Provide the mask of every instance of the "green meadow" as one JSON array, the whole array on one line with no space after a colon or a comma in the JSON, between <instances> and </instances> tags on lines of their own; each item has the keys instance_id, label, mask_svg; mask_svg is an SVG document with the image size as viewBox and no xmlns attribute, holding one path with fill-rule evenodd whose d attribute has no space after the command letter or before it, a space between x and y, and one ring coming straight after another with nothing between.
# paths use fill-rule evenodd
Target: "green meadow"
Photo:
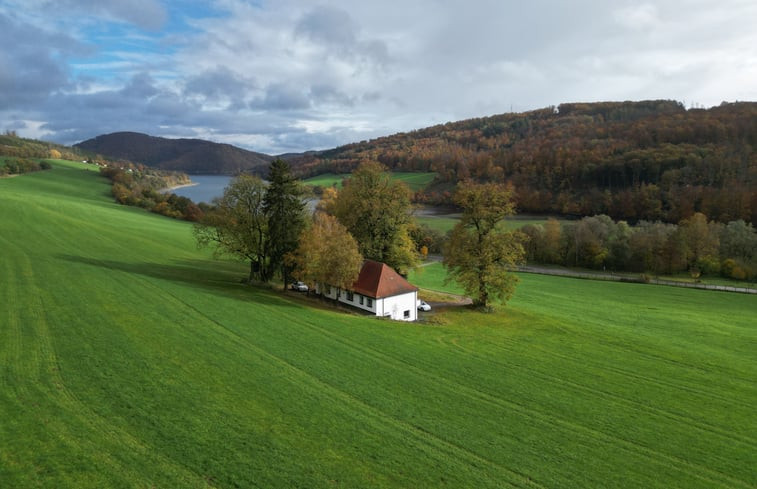
<instances>
[{"instance_id":1,"label":"green meadow","mask_svg":"<svg viewBox=\"0 0 757 489\"><path fill-rule=\"evenodd\" d=\"M307 185L327 187L334 186L341 188L341 183L345 178L349 178L350 174L345 174L325 173L304 180L302 181Z\"/></svg>"},{"instance_id":2,"label":"green meadow","mask_svg":"<svg viewBox=\"0 0 757 489\"><path fill-rule=\"evenodd\" d=\"M460 213L455 213L445 214L419 213L416 217L417 222L426 225L443 233L451 231L460 219ZM542 216L522 215L517 215L506 218L503 222L506 230L516 230L522 227L530 224L535 225L542 225L546 223L548 218ZM566 220L560 220L562 223Z\"/></svg>"},{"instance_id":3,"label":"green meadow","mask_svg":"<svg viewBox=\"0 0 757 489\"><path fill-rule=\"evenodd\" d=\"M598 282L524 274L512 302L491 315L460 308L436 309L416 324L392 322L340 311L304 295L242 285L245 264L215 260L192 242L191 225L113 203L106 180L82 165L54 161L54 169L0 180L0 488L86 487L435 488L757 488L757 300L755 296L634 284ZM442 288L443 270L436 265L420 269L412 279L422 287Z\"/></svg>"},{"instance_id":4,"label":"green meadow","mask_svg":"<svg viewBox=\"0 0 757 489\"><path fill-rule=\"evenodd\" d=\"M435 172L393 172L391 175L392 179L404 182L414 192L424 188L432 182L436 174ZM335 186L340 189L342 181L350 176L350 174L341 174L328 173L305 179L304 184L325 187Z\"/></svg>"}]
</instances>

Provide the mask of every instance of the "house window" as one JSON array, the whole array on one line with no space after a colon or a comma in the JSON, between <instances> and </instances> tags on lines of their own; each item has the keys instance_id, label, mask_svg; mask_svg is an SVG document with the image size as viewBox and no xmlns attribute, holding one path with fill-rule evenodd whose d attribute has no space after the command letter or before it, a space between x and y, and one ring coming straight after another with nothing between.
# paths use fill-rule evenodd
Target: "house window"
<instances>
[{"instance_id":1,"label":"house window","mask_svg":"<svg viewBox=\"0 0 757 489\"><path fill-rule=\"evenodd\" d=\"M367 307L372 308L373 306L373 299L371 298L367 298Z\"/></svg>"},{"instance_id":2,"label":"house window","mask_svg":"<svg viewBox=\"0 0 757 489\"><path fill-rule=\"evenodd\" d=\"M353 292L349 291L347 293L347 300L352 302L353 300L354 302L354 296Z\"/></svg>"},{"instance_id":3,"label":"house window","mask_svg":"<svg viewBox=\"0 0 757 489\"><path fill-rule=\"evenodd\" d=\"M405 310L404 313L404 318L406 319L410 318L410 310Z\"/></svg>"},{"instance_id":4,"label":"house window","mask_svg":"<svg viewBox=\"0 0 757 489\"><path fill-rule=\"evenodd\" d=\"M364 296L360 295L359 298L359 304L362 305L364 304Z\"/></svg>"}]
</instances>

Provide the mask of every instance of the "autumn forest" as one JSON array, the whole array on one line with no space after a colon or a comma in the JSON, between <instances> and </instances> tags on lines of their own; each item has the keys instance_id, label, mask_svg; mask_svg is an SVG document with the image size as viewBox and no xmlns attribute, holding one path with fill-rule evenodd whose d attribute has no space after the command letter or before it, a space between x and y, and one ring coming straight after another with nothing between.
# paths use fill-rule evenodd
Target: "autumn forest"
<instances>
[{"instance_id":1,"label":"autumn forest","mask_svg":"<svg viewBox=\"0 0 757 489\"><path fill-rule=\"evenodd\" d=\"M347 173L366 160L375 160L396 171L434 171L438 175L433 185L414 194L417 203L449 204L455 183L466 179L513 183L519 212L581 216L604 214L631 222L641 220L677 223L699 212L721 223L741 219L747 222L757 222L757 151L757 103L726 103L710 109L686 109L682 103L673 101L644 101L638 102L570 103L524 113L511 113L450 123L339 147L332 150L307 154L292 162L302 176L328 172Z\"/></svg>"}]
</instances>

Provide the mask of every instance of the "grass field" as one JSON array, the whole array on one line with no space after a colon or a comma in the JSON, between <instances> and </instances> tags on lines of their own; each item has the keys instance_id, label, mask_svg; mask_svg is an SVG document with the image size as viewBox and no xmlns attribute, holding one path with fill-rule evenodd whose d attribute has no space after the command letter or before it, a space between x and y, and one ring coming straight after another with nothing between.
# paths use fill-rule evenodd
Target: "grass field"
<instances>
[{"instance_id":1,"label":"grass field","mask_svg":"<svg viewBox=\"0 0 757 489\"><path fill-rule=\"evenodd\" d=\"M757 298L747 295L525 275L511 303L499 313L485 315L458 308L436 313L435 323L402 324L331 311L296 295L240 285L245 265L212 260L207 252L196 250L187 224L111 203L107 181L80 165L56 163L54 170L0 180L0 487L391 487L680 488L757 487ZM438 283L440 271L428 266L416 282Z\"/></svg>"},{"instance_id":2,"label":"grass field","mask_svg":"<svg viewBox=\"0 0 757 489\"><path fill-rule=\"evenodd\" d=\"M436 174L433 172L395 172L391 174L393 179L406 183L413 192L424 188L432 182ZM304 183L311 185L318 185L323 187L336 186L340 189L342 180L349 177L349 174L339 174L327 173L304 180Z\"/></svg>"},{"instance_id":3,"label":"grass field","mask_svg":"<svg viewBox=\"0 0 757 489\"><path fill-rule=\"evenodd\" d=\"M460 218L460 214L439 214L435 215L428 213L420 213L415 217L419 224L425 224L431 228L436 229L443 233L450 231L456 225ZM548 217L527 215L515 215L504 220L506 229L511 230L515 230L527 225L532 224L537 225L547 223ZM566 222L564 219L558 221Z\"/></svg>"},{"instance_id":4,"label":"grass field","mask_svg":"<svg viewBox=\"0 0 757 489\"><path fill-rule=\"evenodd\" d=\"M318 185L323 187L336 186L341 188L341 184L342 180L349 177L349 174L342 174L326 173L303 180L304 183L308 185Z\"/></svg>"}]
</instances>

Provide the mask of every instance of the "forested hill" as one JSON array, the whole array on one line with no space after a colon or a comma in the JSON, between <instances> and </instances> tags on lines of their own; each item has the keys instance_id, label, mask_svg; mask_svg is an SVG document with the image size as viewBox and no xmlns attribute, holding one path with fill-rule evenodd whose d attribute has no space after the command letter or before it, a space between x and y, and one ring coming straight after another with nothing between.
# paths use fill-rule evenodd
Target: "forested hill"
<instances>
[{"instance_id":1,"label":"forested hill","mask_svg":"<svg viewBox=\"0 0 757 489\"><path fill-rule=\"evenodd\" d=\"M451 185L462 179L508 181L515 184L520 212L584 215L607 214L617 219L678 221L698 211L723 222L738 218L757 223L757 103L730 103L708 109L688 109L676 101L645 101L639 102L572 103L523 113L511 113L450 123L345 146L300 158L298 168L305 176L323 172L349 172L363 160L377 160L394 170L438 172L437 184L415 198L419 201L438 202L448 201Z\"/></svg>"},{"instance_id":2,"label":"forested hill","mask_svg":"<svg viewBox=\"0 0 757 489\"><path fill-rule=\"evenodd\" d=\"M77 147L113 158L125 159L161 169L185 172L191 174L220 174L233 175L241 172L264 173L273 157L263 154L249 151L227 144L222 144L196 139L169 139L131 132L118 132L101 136L76 144Z\"/></svg>"}]
</instances>

